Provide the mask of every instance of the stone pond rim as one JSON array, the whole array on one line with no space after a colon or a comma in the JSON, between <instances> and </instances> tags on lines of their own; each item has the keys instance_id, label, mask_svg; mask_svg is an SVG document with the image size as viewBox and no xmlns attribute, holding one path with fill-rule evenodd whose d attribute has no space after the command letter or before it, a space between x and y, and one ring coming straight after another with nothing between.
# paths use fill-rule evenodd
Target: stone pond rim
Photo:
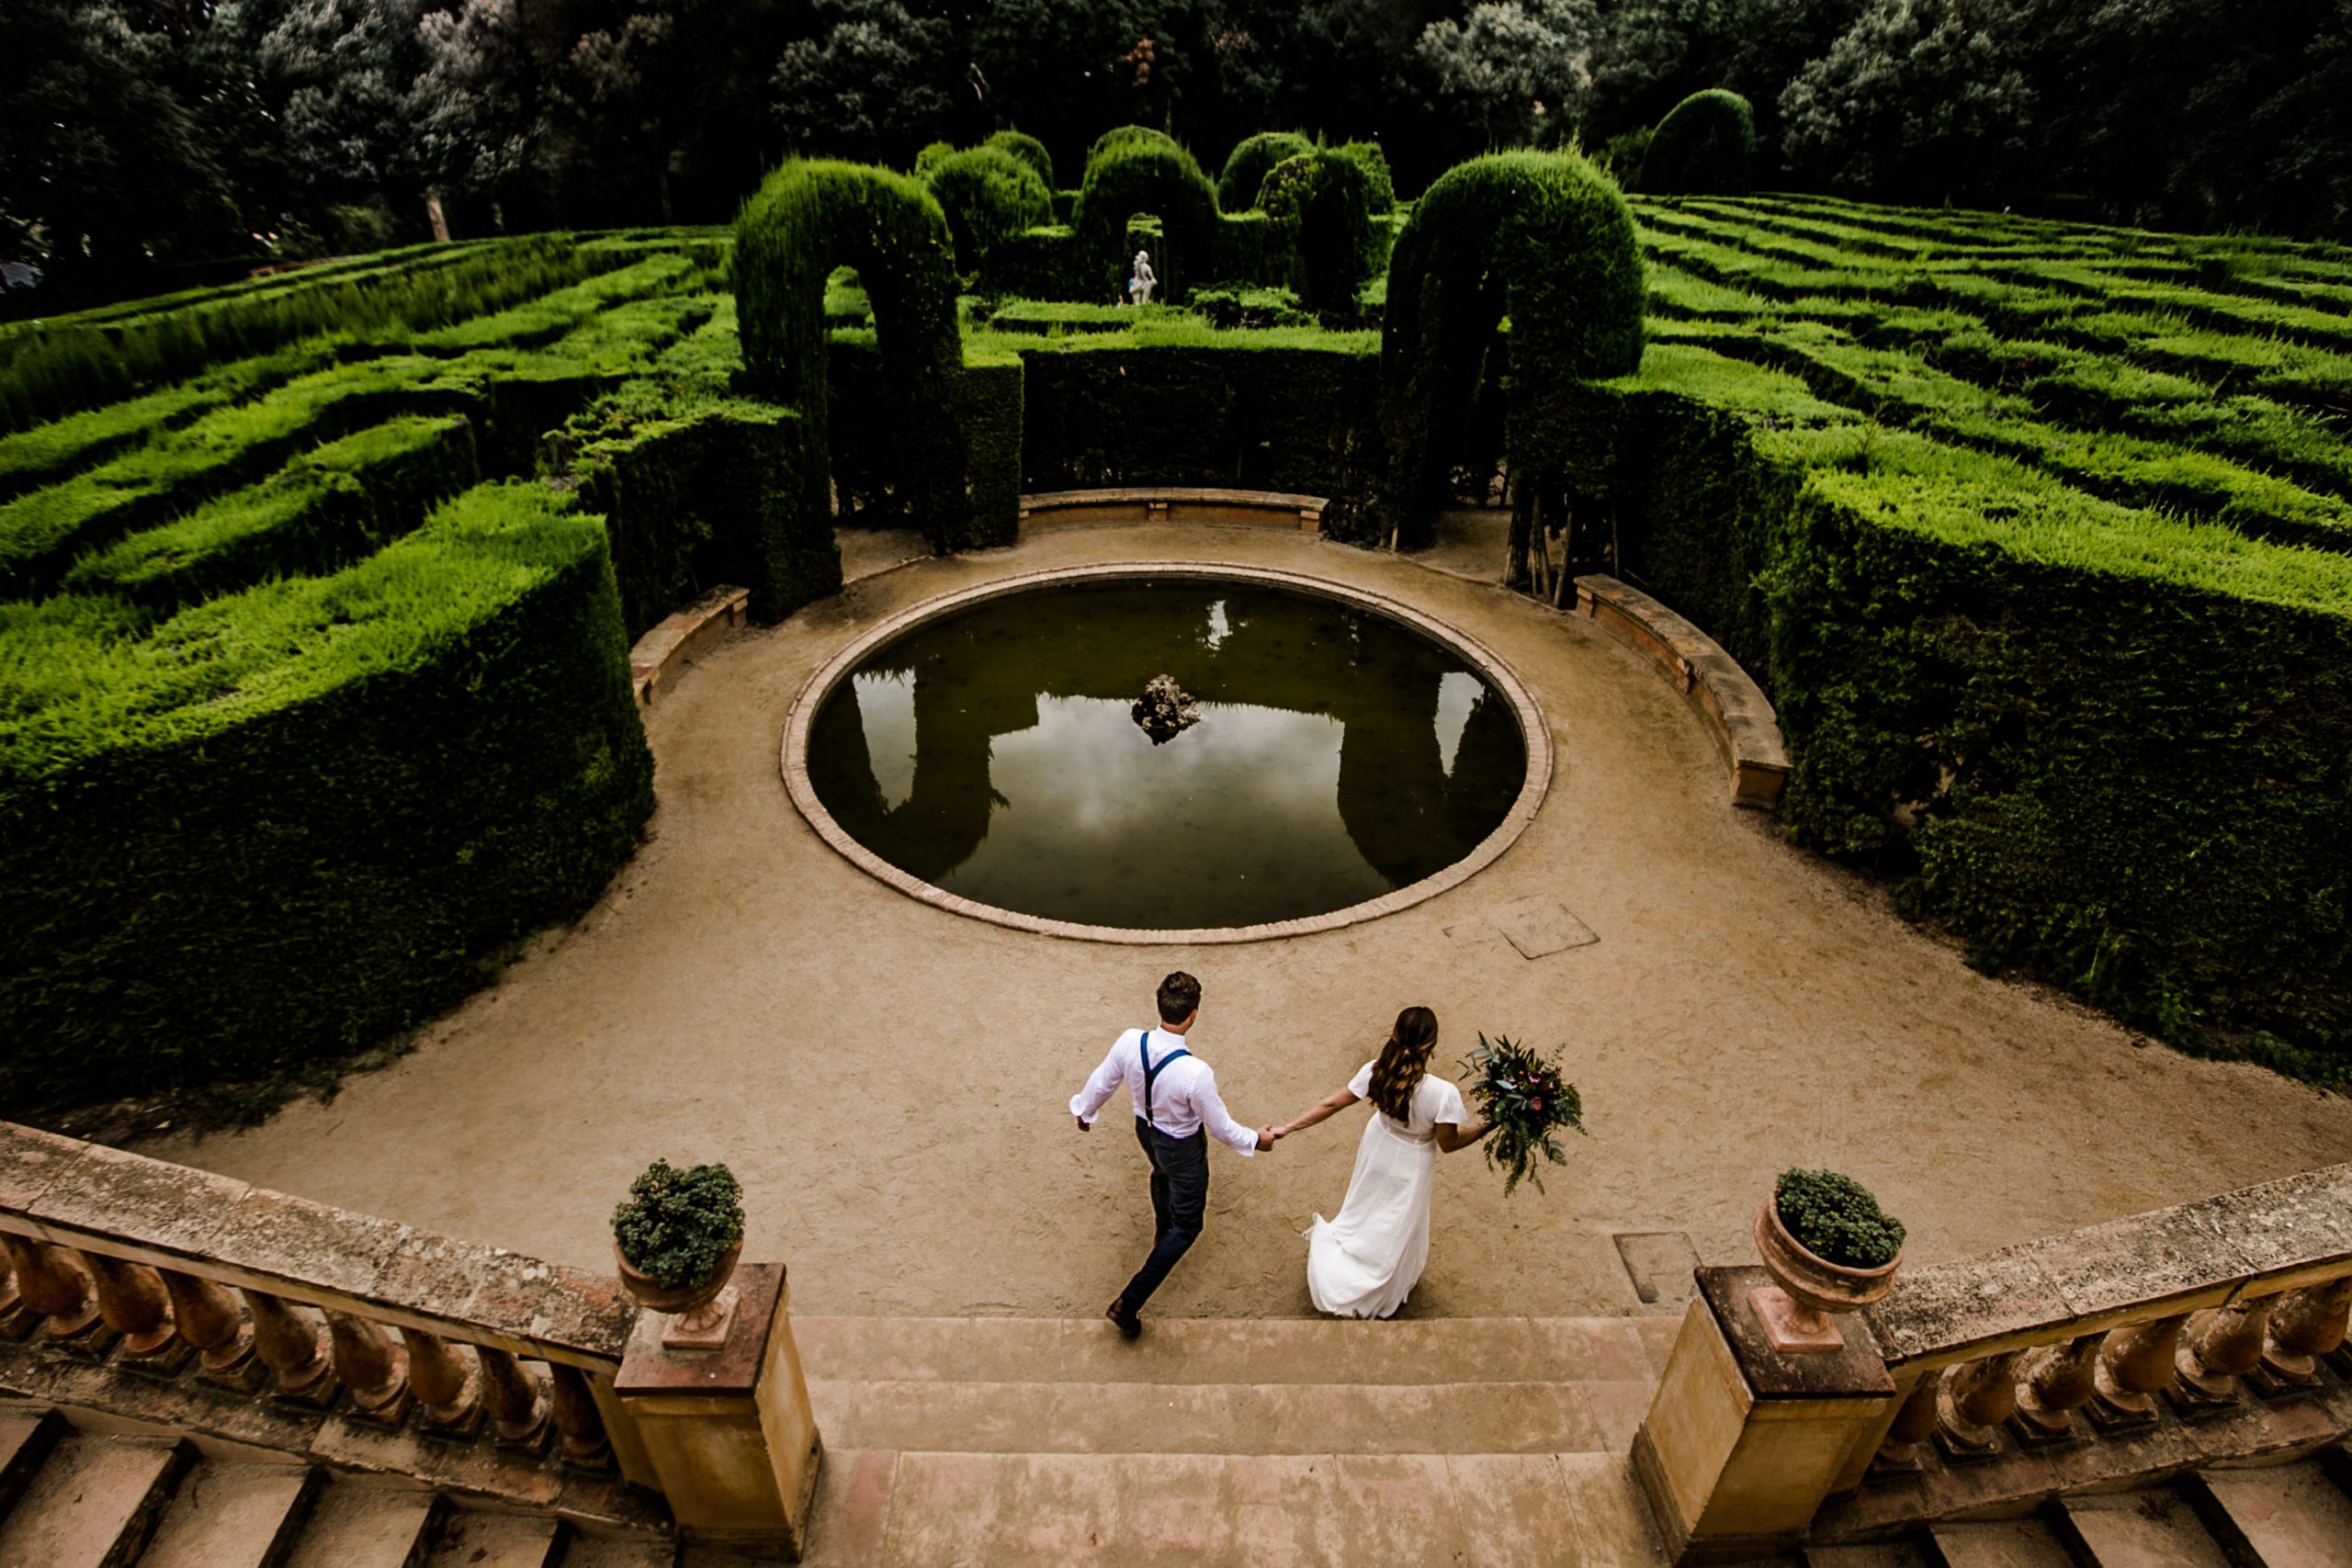
<instances>
[{"instance_id":1,"label":"stone pond rim","mask_svg":"<svg viewBox=\"0 0 2352 1568\"><path fill-rule=\"evenodd\" d=\"M1294 571L1218 561L1140 561L1052 569L949 591L886 618L842 647L808 679L789 710L781 750L782 780L796 807L824 841L855 867L907 896L944 911L1041 935L1125 945L1208 945L1267 941L1340 929L1400 911L1456 887L1501 857L1531 822L1549 789L1555 762L1549 728L1534 698L1505 661L1469 635L1385 594ZM1170 580L1234 583L1326 600L1382 617L1462 660L1501 698L1517 727L1525 759L1521 785L1498 824L1468 852L1430 874L1374 898L1318 914L1257 924L1166 929L1084 924L985 904L943 889L884 860L848 832L820 799L808 768L811 730L828 697L872 653L916 629L995 600L1054 587Z\"/></svg>"}]
</instances>

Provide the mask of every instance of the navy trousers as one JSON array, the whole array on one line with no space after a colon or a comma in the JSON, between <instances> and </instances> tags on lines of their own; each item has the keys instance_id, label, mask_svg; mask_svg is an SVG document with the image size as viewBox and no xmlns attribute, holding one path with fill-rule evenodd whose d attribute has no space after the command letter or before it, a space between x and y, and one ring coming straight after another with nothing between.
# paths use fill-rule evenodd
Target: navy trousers
<instances>
[{"instance_id":1,"label":"navy trousers","mask_svg":"<svg viewBox=\"0 0 2352 1568\"><path fill-rule=\"evenodd\" d=\"M1150 1188L1157 1229L1153 1249L1121 1294L1129 1310L1139 1310L1202 1232L1209 1183L1206 1130L1180 1140L1153 1128L1141 1116L1135 1119L1136 1133L1150 1164Z\"/></svg>"}]
</instances>

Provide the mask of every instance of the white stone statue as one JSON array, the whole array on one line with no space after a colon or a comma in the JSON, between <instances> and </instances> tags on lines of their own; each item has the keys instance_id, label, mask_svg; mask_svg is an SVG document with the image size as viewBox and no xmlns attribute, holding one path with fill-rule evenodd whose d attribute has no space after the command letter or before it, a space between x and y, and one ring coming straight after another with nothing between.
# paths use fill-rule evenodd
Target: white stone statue
<instances>
[{"instance_id":1,"label":"white stone statue","mask_svg":"<svg viewBox=\"0 0 2352 1568\"><path fill-rule=\"evenodd\" d=\"M1132 303L1140 306L1149 304L1157 281L1148 251L1138 250L1133 261L1133 271L1129 285L1129 292Z\"/></svg>"}]
</instances>

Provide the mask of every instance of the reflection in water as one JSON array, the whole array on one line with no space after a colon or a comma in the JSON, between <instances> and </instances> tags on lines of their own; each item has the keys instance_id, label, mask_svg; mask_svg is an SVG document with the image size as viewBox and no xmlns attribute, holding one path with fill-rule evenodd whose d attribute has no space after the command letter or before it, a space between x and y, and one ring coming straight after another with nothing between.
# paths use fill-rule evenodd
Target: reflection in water
<instances>
[{"instance_id":1,"label":"reflection in water","mask_svg":"<svg viewBox=\"0 0 2352 1568\"><path fill-rule=\"evenodd\" d=\"M1452 654L1385 618L1336 603L1263 588L1179 582L1068 585L994 601L915 630L876 654L826 699L812 727L808 768L819 796L844 829L883 859L940 886L989 905L1085 923L1150 928L1239 925L1323 912L1377 897L1457 861L1500 823L1524 778L1524 748L1505 701ZM1144 682L1164 671L1202 702L1203 722L1156 748L1128 712Z\"/></svg>"}]
</instances>

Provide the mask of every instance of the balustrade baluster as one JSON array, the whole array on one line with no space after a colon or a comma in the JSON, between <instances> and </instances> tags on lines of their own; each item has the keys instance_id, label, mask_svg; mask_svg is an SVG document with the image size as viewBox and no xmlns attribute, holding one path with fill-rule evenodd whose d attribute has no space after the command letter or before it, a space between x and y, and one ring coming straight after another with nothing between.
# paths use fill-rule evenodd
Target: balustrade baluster
<instances>
[{"instance_id":1,"label":"balustrade baluster","mask_svg":"<svg viewBox=\"0 0 2352 1568\"><path fill-rule=\"evenodd\" d=\"M75 1253L98 1292L98 1314L108 1328L122 1336L123 1365L164 1377L175 1375L196 1348L180 1337L179 1325L172 1317L172 1297L164 1291L163 1276L144 1264L95 1251Z\"/></svg>"},{"instance_id":2,"label":"balustrade baluster","mask_svg":"<svg viewBox=\"0 0 2352 1568\"><path fill-rule=\"evenodd\" d=\"M2154 1419L2153 1397L2170 1384L2176 1373L2175 1359L2189 1314L2185 1313L2114 1330L2102 1350L2095 1374L2095 1391L2086 1411L2099 1427L2113 1428L2143 1425Z\"/></svg>"},{"instance_id":3,"label":"balustrade baluster","mask_svg":"<svg viewBox=\"0 0 2352 1568\"><path fill-rule=\"evenodd\" d=\"M230 1290L212 1280L174 1269L157 1270L172 1306L174 1319L183 1340L198 1351L199 1371L206 1378L251 1391L267 1370L254 1356L254 1338Z\"/></svg>"},{"instance_id":4,"label":"balustrade baluster","mask_svg":"<svg viewBox=\"0 0 2352 1568\"><path fill-rule=\"evenodd\" d=\"M469 1436L480 1429L483 1419L481 1376L475 1366L454 1346L433 1334L403 1325L398 1330L408 1352L409 1386L422 1405L426 1426L446 1434Z\"/></svg>"},{"instance_id":5,"label":"balustrade baluster","mask_svg":"<svg viewBox=\"0 0 2352 1568\"><path fill-rule=\"evenodd\" d=\"M551 1427L548 1410L536 1381L511 1353L488 1346L475 1347L482 1382L483 1397L496 1438L504 1445L542 1452Z\"/></svg>"},{"instance_id":6,"label":"balustrade baluster","mask_svg":"<svg viewBox=\"0 0 2352 1568\"><path fill-rule=\"evenodd\" d=\"M1985 1357L1963 1366L1945 1378L1939 1402L1936 1435L1939 1446L1953 1460L1986 1458L2000 1452L1999 1428L2015 1408L2018 1398L2018 1371L2027 1352L2022 1348Z\"/></svg>"},{"instance_id":7,"label":"balustrade baluster","mask_svg":"<svg viewBox=\"0 0 2352 1568\"><path fill-rule=\"evenodd\" d=\"M2175 1356L2178 1381L2173 1392L2175 1403L2185 1410L2210 1410L2233 1401L2239 1378L2251 1371L2259 1362L2270 1314L2278 1299L2275 1294L2251 1299L2242 1298L2202 1316L2195 1333L2187 1336Z\"/></svg>"},{"instance_id":8,"label":"balustrade baluster","mask_svg":"<svg viewBox=\"0 0 2352 1568\"><path fill-rule=\"evenodd\" d=\"M11 1260L22 1302L41 1316L48 1333L60 1339L74 1339L87 1333L101 1322L96 1294L86 1275L70 1249L6 1232L0 1239Z\"/></svg>"},{"instance_id":9,"label":"balustrade baluster","mask_svg":"<svg viewBox=\"0 0 2352 1568\"><path fill-rule=\"evenodd\" d=\"M612 1468L612 1451L604 1424L585 1378L576 1368L550 1361L553 1419L561 1435L564 1461L580 1468L603 1471Z\"/></svg>"},{"instance_id":10,"label":"balustrade baluster","mask_svg":"<svg viewBox=\"0 0 2352 1568\"><path fill-rule=\"evenodd\" d=\"M2105 1330L2075 1337L2064 1345L2046 1348L2036 1357L2019 1392L2009 1422L2011 1433L2027 1445L2064 1440L2075 1435L2071 1415L2094 1397L2100 1351L2109 1334Z\"/></svg>"},{"instance_id":11,"label":"balustrade baluster","mask_svg":"<svg viewBox=\"0 0 2352 1568\"><path fill-rule=\"evenodd\" d=\"M336 1386L325 1330L277 1296L246 1288L243 1292L252 1319L255 1354L276 1375L276 1392L278 1396L321 1406L332 1401Z\"/></svg>"},{"instance_id":12,"label":"balustrade baluster","mask_svg":"<svg viewBox=\"0 0 2352 1568\"><path fill-rule=\"evenodd\" d=\"M1911 1472L1920 1468L1920 1450L1936 1428L1940 1388L1945 1375L1941 1369L1926 1373L1900 1408L1870 1467L1878 1472Z\"/></svg>"},{"instance_id":13,"label":"balustrade baluster","mask_svg":"<svg viewBox=\"0 0 2352 1568\"><path fill-rule=\"evenodd\" d=\"M2271 1314L2266 1346L2251 1379L2265 1393L2278 1393L2306 1389L2317 1380L2317 1361L2343 1346L2352 1319L2352 1274L2324 1284L2290 1292L2282 1298Z\"/></svg>"},{"instance_id":14,"label":"balustrade baluster","mask_svg":"<svg viewBox=\"0 0 2352 1568\"><path fill-rule=\"evenodd\" d=\"M352 1314L330 1310L326 1314L336 1374L350 1391L356 1408L367 1416L396 1424L404 1416L411 1400L408 1383L408 1359L405 1350L385 1325Z\"/></svg>"}]
</instances>

